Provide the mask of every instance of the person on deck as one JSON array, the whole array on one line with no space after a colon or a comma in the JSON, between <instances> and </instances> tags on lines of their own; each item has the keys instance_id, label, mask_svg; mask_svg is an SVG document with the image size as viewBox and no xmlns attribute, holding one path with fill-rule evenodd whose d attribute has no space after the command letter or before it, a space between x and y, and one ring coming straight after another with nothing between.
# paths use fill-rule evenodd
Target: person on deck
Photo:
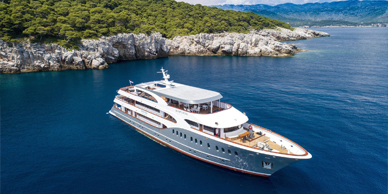
<instances>
[{"instance_id":1,"label":"person on deck","mask_svg":"<svg viewBox=\"0 0 388 194\"><path fill-rule=\"evenodd\" d=\"M250 125L249 129L250 135L249 133L249 138L253 138L254 137L254 133L252 128Z\"/></svg>"}]
</instances>

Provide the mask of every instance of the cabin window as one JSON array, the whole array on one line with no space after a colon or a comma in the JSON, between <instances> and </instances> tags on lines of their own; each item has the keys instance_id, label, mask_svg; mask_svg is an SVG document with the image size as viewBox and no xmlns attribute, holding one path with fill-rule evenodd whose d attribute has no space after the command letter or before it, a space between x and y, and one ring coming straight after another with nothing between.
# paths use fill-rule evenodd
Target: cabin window
<instances>
[{"instance_id":1,"label":"cabin window","mask_svg":"<svg viewBox=\"0 0 388 194\"><path fill-rule=\"evenodd\" d=\"M176 131L176 135L178 135L178 131Z\"/></svg>"},{"instance_id":2,"label":"cabin window","mask_svg":"<svg viewBox=\"0 0 388 194\"><path fill-rule=\"evenodd\" d=\"M191 142L193 141L193 137L190 138Z\"/></svg>"},{"instance_id":3,"label":"cabin window","mask_svg":"<svg viewBox=\"0 0 388 194\"><path fill-rule=\"evenodd\" d=\"M180 133L180 137L182 137L182 133Z\"/></svg>"},{"instance_id":4,"label":"cabin window","mask_svg":"<svg viewBox=\"0 0 388 194\"><path fill-rule=\"evenodd\" d=\"M225 133L230 132L237 130L238 128L239 130L239 126L235 126L237 127L224 128L224 132L227 132Z\"/></svg>"},{"instance_id":5,"label":"cabin window","mask_svg":"<svg viewBox=\"0 0 388 194\"><path fill-rule=\"evenodd\" d=\"M184 134L184 139L186 139L186 134Z\"/></svg>"},{"instance_id":6,"label":"cabin window","mask_svg":"<svg viewBox=\"0 0 388 194\"><path fill-rule=\"evenodd\" d=\"M238 153L238 152L236 151L234 152L237 157Z\"/></svg>"},{"instance_id":7,"label":"cabin window","mask_svg":"<svg viewBox=\"0 0 388 194\"><path fill-rule=\"evenodd\" d=\"M172 133L175 133L174 129L173 128Z\"/></svg>"},{"instance_id":8,"label":"cabin window","mask_svg":"<svg viewBox=\"0 0 388 194\"><path fill-rule=\"evenodd\" d=\"M156 87L165 88L166 88L166 86L161 84L156 84Z\"/></svg>"},{"instance_id":9,"label":"cabin window","mask_svg":"<svg viewBox=\"0 0 388 194\"><path fill-rule=\"evenodd\" d=\"M195 122L190 120L185 119L186 122L192 127L198 129L199 126L198 123Z\"/></svg>"},{"instance_id":10,"label":"cabin window","mask_svg":"<svg viewBox=\"0 0 388 194\"><path fill-rule=\"evenodd\" d=\"M197 144L197 139L195 139L195 143Z\"/></svg>"},{"instance_id":11,"label":"cabin window","mask_svg":"<svg viewBox=\"0 0 388 194\"><path fill-rule=\"evenodd\" d=\"M223 149L222 147L222 152L225 153L224 147Z\"/></svg>"},{"instance_id":12,"label":"cabin window","mask_svg":"<svg viewBox=\"0 0 388 194\"><path fill-rule=\"evenodd\" d=\"M202 140L200 140L200 144L202 147Z\"/></svg>"},{"instance_id":13,"label":"cabin window","mask_svg":"<svg viewBox=\"0 0 388 194\"><path fill-rule=\"evenodd\" d=\"M219 150L218 146L217 145L216 147L217 153Z\"/></svg>"},{"instance_id":14,"label":"cabin window","mask_svg":"<svg viewBox=\"0 0 388 194\"><path fill-rule=\"evenodd\" d=\"M231 154L231 152L228 148L228 152L230 156Z\"/></svg>"},{"instance_id":15,"label":"cabin window","mask_svg":"<svg viewBox=\"0 0 388 194\"><path fill-rule=\"evenodd\" d=\"M212 133L214 133L214 128L206 126L207 125L203 125L203 129Z\"/></svg>"},{"instance_id":16,"label":"cabin window","mask_svg":"<svg viewBox=\"0 0 388 194\"><path fill-rule=\"evenodd\" d=\"M210 149L210 143L207 143L208 148Z\"/></svg>"}]
</instances>

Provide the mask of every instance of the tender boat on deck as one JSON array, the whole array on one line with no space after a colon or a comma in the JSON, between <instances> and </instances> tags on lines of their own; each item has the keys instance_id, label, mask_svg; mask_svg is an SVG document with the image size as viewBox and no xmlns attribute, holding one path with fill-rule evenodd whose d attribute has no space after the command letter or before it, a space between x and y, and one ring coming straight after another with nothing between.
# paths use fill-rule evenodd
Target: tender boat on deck
<instances>
[{"instance_id":1,"label":"tender boat on deck","mask_svg":"<svg viewBox=\"0 0 388 194\"><path fill-rule=\"evenodd\" d=\"M177 151L202 161L237 171L254 175L269 176L284 167L298 161L312 158L311 154L294 142L272 131L248 122L248 117L229 104L221 101L222 95L217 92L168 81L170 77L162 67L161 72L165 80L148 82L121 88L114 100L114 104L109 113L135 128L143 134Z\"/></svg>"}]
</instances>

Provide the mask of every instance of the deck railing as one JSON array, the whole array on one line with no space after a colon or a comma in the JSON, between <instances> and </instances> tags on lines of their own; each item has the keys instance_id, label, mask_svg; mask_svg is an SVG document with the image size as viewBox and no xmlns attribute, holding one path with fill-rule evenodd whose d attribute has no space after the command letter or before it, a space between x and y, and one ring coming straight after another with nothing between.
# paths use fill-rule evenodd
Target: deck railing
<instances>
[{"instance_id":1,"label":"deck railing","mask_svg":"<svg viewBox=\"0 0 388 194\"><path fill-rule=\"evenodd\" d=\"M210 114L222 111L228 109L229 109L233 106L227 103L218 101L217 100L217 105L214 104L216 101L213 101L213 112L212 113L210 112L211 108L212 107L208 107L204 113L203 110L205 109L201 108L200 111L201 112L193 112L189 110L191 109L185 110L184 111L183 105L173 104L169 103L168 106L179 109L180 110L191 113L200 114Z\"/></svg>"},{"instance_id":2,"label":"deck railing","mask_svg":"<svg viewBox=\"0 0 388 194\"><path fill-rule=\"evenodd\" d=\"M152 120L138 113L137 112L137 117L138 119L143 121L147 123L149 123L160 128L162 128L162 124L158 122Z\"/></svg>"},{"instance_id":3,"label":"deck railing","mask_svg":"<svg viewBox=\"0 0 388 194\"><path fill-rule=\"evenodd\" d=\"M157 116L172 122L176 123L176 120L169 117L172 117L169 115L168 117L164 117L160 114L162 113L157 113L157 111L151 111L152 109L147 108L138 104L136 104L136 106L135 105L134 103L130 103L127 101L119 97L123 97L125 96L118 95L117 94L116 99L127 103L128 105L135 106L136 107L146 111Z\"/></svg>"},{"instance_id":4,"label":"deck railing","mask_svg":"<svg viewBox=\"0 0 388 194\"><path fill-rule=\"evenodd\" d=\"M226 109L231 108L231 105L227 103L220 101L213 101L213 105L221 108Z\"/></svg>"},{"instance_id":5,"label":"deck railing","mask_svg":"<svg viewBox=\"0 0 388 194\"><path fill-rule=\"evenodd\" d=\"M144 106L137 103L136 102L135 106L147 111L157 115L160 116L162 116L160 110L159 112Z\"/></svg>"}]
</instances>

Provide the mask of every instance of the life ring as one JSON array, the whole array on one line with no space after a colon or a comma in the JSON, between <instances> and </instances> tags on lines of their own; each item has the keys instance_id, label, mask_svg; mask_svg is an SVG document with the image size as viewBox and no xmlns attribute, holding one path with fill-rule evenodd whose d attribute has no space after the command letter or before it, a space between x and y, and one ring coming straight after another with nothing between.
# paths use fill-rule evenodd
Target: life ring
<instances>
[{"instance_id":1,"label":"life ring","mask_svg":"<svg viewBox=\"0 0 388 194\"><path fill-rule=\"evenodd\" d=\"M249 125L248 129L252 130L252 128L253 130L252 125Z\"/></svg>"}]
</instances>

